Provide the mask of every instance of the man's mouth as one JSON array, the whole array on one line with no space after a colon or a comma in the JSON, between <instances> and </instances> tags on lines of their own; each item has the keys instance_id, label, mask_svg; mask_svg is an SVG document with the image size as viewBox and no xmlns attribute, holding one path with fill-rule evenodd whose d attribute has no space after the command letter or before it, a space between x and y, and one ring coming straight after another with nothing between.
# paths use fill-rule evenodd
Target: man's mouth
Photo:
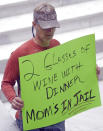
<instances>
[{"instance_id":1,"label":"man's mouth","mask_svg":"<svg viewBox=\"0 0 103 131\"><path fill-rule=\"evenodd\" d=\"M54 36L51 34L46 34L46 36Z\"/></svg>"}]
</instances>

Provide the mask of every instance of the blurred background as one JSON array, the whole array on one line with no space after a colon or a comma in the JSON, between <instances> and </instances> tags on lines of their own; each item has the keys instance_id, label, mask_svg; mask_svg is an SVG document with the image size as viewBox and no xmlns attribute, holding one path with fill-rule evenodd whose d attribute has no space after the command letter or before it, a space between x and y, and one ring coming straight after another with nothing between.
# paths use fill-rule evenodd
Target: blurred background
<instances>
[{"instance_id":1,"label":"blurred background","mask_svg":"<svg viewBox=\"0 0 103 131\"><path fill-rule=\"evenodd\" d=\"M32 26L33 14L32 16L33 10L37 4L44 2L50 3L51 4L56 8L58 19L60 23L61 28L57 29L54 37L62 43L73 39L79 37L90 34L95 33L96 45L96 59L97 63L101 70L101 73L99 77L99 84L101 96L102 101L103 99L103 91L102 87L103 83L103 0L0 0L0 85L2 79L6 63L12 51L22 44L27 40L31 39L32 37ZM76 116L66 121L66 131L87 131L91 130L96 131L103 131L103 126L101 122L102 120L103 122L103 107L99 107L91 110ZM0 92L0 100L1 100L3 104L9 112L13 119L15 119L14 116L15 111L11 109L11 107L2 93L1 89ZM95 121L97 120L98 122Z\"/></svg>"}]
</instances>

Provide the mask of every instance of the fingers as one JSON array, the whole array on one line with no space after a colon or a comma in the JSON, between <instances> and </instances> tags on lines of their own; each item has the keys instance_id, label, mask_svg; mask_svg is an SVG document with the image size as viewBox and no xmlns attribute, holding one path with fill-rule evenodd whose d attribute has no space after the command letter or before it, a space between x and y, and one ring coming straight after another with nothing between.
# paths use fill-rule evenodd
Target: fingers
<instances>
[{"instance_id":1,"label":"fingers","mask_svg":"<svg viewBox=\"0 0 103 131\"><path fill-rule=\"evenodd\" d=\"M100 69L97 65L96 70L98 76L100 73Z\"/></svg>"},{"instance_id":2,"label":"fingers","mask_svg":"<svg viewBox=\"0 0 103 131\"><path fill-rule=\"evenodd\" d=\"M12 108L14 108L16 110L21 110L23 108L24 104L24 103L21 99L20 97L15 97L12 102L11 105L12 103Z\"/></svg>"},{"instance_id":3,"label":"fingers","mask_svg":"<svg viewBox=\"0 0 103 131\"><path fill-rule=\"evenodd\" d=\"M97 78L99 79L100 72L100 68L96 63L96 70Z\"/></svg>"},{"instance_id":4,"label":"fingers","mask_svg":"<svg viewBox=\"0 0 103 131\"><path fill-rule=\"evenodd\" d=\"M98 78L100 74L100 66L99 68L97 64L96 66L96 72Z\"/></svg>"}]
</instances>

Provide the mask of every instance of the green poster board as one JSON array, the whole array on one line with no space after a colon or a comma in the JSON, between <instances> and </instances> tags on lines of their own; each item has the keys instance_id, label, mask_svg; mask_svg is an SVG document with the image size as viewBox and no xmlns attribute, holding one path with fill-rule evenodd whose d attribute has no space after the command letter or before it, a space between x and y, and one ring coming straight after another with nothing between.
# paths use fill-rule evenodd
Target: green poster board
<instances>
[{"instance_id":1,"label":"green poster board","mask_svg":"<svg viewBox=\"0 0 103 131\"><path fill-rule=\"evenodd\" d=\"M88 35L74 40L72 40L54 48L43 51L44 52L37 53L19 58L20 74L21 96L22 100L24 100L24 107L22 111L23 121L23 126L24 130L27 130L34 129L51 125L62 121L75 115L79 113L87 110L94 107L99 106L101 105L98 85L96 73L96 60L95 41L95 37L93 33L92 35Z\"/></svg>"}]
</instances>

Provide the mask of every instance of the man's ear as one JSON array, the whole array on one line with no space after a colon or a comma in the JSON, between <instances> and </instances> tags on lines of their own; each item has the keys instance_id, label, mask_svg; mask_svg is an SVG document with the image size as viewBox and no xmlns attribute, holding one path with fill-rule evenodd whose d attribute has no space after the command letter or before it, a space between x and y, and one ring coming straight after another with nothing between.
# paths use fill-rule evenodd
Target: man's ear
<instances>
[{"instance_id":1,"label":"man's ear","mask_svg":"<svg viewBox=\"0 0 103 131\"><path fill-rule=\"evenodd\" d=\"M35 26L36 25L35 21L32 21L32 25Z\"/></svg>"}]
</instances>

